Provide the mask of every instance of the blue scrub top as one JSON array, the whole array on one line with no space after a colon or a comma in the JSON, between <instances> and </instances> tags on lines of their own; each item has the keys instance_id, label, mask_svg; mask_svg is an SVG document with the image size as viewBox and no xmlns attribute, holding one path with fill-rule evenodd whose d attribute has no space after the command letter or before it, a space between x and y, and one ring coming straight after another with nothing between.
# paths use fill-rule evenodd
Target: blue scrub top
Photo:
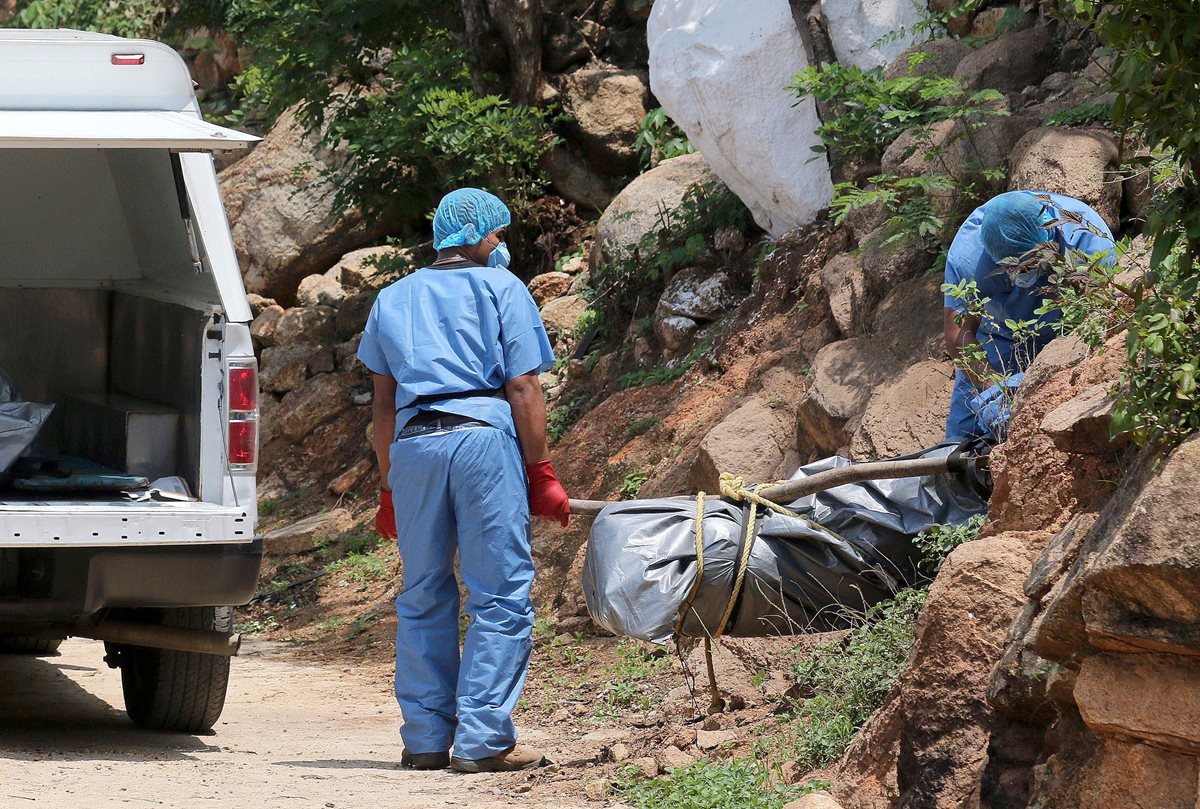
<instances>
[{"instance_id":1,"label":"blue scrub top","mask_svg":"<svg viewBox=\"0 0 1200 809\"><path fill-rule=\"evenodd\" d=\"M431 410L479 419L516 437L509 403L502 398L481 396L410 406L417 397L502 388L505 382L527 373L546 371L555 358L536 304L524 284L506 269L482 267L463 262L447 268L422 268L382 290L370 313L356 356L374 373L396 379L397 427L401 427L420 410Z\"/></svg>"},{"instance_id":2,"label":"blue scrub top","mask_svg":"<svg viewBox=\"0 0 1200 809\"><path fill-rule=\"evenodd\" d=\"M1040 316L1034 313L1044 303L1037 286L1027 289L1016 287L1004 272L992 274L1000 267L989 258L982 245L979 234L985 205L975 210L958 231L949 249L945 270L945 283L957 284L965 280L975 280L981 298L991 298L985 306L986 316L982 319L980 330L983 335L996 336L1011 343L1013 333L1003 324L1007 318L1017 321L1037 320L1041 325L1036 341L1038 348L1054 336L1053 324L1059 320L1060 314L1057 309ZM1062 255L1069 248L1091 255L1107 252L1115 262L1115 243L1110 230L1097 212L1081 201L1066 196L1050 193L1053 208L1077 213L1108 237L1100 238L1082 226L1068 223L1056 227L1055 239ZM967 302L947 294L944 298L944 306L957 312L966 312Z\"/></svg>"}]
</instances>

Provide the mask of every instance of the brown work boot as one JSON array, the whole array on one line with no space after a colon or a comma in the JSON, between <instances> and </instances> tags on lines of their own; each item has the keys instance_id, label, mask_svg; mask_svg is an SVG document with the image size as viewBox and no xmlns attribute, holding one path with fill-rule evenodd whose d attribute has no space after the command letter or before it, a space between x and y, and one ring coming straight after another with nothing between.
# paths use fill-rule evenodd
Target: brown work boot
<instances>
[{"instance_id":1,"label":"brown work boot","mask_svg":"<svg viewBox=\"0 0 1200 809\"><path fill-rule=\"evenodd\" d=\"M448 752L411 753L406 748L401 755L401 766L405 768L423 770L434 770L446 768L450 763L450 756Z\"/></svg>"},{"instance_id":2,"label":"brown work boot","mask_svg":"<svg viewBox=\"0 0 1200 809\"><path fill-rule=\"evenodd\" d=\"M465 773L508 772L529 769L543 766L549 763L541 751L527 746L518 744L504 752L480 759L469 759L453 756L450 762L451 769Z\"/></svg>"}]
</instances>

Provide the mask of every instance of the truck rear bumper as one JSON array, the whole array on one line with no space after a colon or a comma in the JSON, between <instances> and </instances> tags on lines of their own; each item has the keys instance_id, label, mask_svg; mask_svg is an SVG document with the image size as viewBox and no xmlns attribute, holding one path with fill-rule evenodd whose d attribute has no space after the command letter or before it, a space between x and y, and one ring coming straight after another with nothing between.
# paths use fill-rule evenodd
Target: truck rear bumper
<instances>
[{"instance_id":1,"label":"truck rear bumper","mask_svg":"<svg viewBox=\"0 0 1200 809\"><path fill-rule=\"evenodd\" d=\"M174 607L246 604L254 595L263 553L261 538L241 543L111 548L1 549L0 554L0 634L22 634L51 626L71 623L109 608Z\"/></svg>"},{"instance_id":2,"label":"truck rear bumper","mask_svg":"<svg viewBox=\"0 0 1200 809\"><path fill-rule=\"evenodd\" d=\"M115 547L135 545L174 546L210 543L249 542L254 535L255 517L248 508L219 505L200 501L180 502L130 502L114 498L78 500L56 498L43 500L8 500L0 503L0 547L82 548Z\"/></svg>"}]
</instances>

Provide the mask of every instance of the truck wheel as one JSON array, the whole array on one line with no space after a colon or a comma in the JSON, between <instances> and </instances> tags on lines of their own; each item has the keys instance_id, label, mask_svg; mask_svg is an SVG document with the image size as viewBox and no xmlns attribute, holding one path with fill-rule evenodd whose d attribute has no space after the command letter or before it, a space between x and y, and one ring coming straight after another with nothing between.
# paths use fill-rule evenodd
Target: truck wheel
<instances>
[{"instance_id":1,"label":"truck wheel","mask_svg":"<svg viewBox=\"0 0 1200 809\"><path fill-rule=\"evenodd\" d=\"M123 692L127 713L135 724L149 729L192 733L209 731L221 714L225 700L230 667L230 657L139 646L118 646ZM232 607L196 607L143 611L138 617L145 618L151 613L161 625L232 632L233 612Z\"/></svg>"},{"instance_id":2,"label":"truck wheel","mask_svg":"<svg viewBox=\"0 0 1200 809\"><path fill-rule=\"evenodd\" d=\"M0 636L0 654L14 654L39 656L56 654L62 640L45 640L27 636Z\"/></svg>"}]
</instances>

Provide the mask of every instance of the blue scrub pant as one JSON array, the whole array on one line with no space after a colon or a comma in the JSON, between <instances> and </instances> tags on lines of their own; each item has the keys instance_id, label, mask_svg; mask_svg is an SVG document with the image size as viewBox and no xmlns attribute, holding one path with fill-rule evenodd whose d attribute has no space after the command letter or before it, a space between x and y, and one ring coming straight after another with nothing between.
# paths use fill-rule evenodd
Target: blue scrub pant
<instances>
[{"instance_id":1,"label":"blue scrub pant","mask_svg":"<svg viewBox=\"0 0 1200 809\"><path fill-rule=\"evenodd\" d=\"M946 440L960 442L979 437L989 437L993 432L979 420L970 403L980 392L962 370L957 370L946 425ZM1002 374L1015 374L1023 371L1031 357L1025 363L1020 362L1014 341L1001 336L980 334L980 343L992 368Z\"/></svg>"},{"instance_id":2,"label":"blue scrub pant","mask_svg":"<svg viewBox=\"0 0 1200 809\"><path fill-rule=\"evenodd\" d=\"M530 592L534 574L526 473L516 438L491 427L462 426L395 440L391 448L391 474L404 588L396 600L398 618L395 693L404 717L401 733L405 748L413 753L445 752L452 747L459 757L477 759L505 751L517 742L511 715L523 687L531 655L534 612ZM468 593L466 611L471 620L459 658L459 592L453 567L457 549L461 574Z\"/></svg>"}]
</instances>

